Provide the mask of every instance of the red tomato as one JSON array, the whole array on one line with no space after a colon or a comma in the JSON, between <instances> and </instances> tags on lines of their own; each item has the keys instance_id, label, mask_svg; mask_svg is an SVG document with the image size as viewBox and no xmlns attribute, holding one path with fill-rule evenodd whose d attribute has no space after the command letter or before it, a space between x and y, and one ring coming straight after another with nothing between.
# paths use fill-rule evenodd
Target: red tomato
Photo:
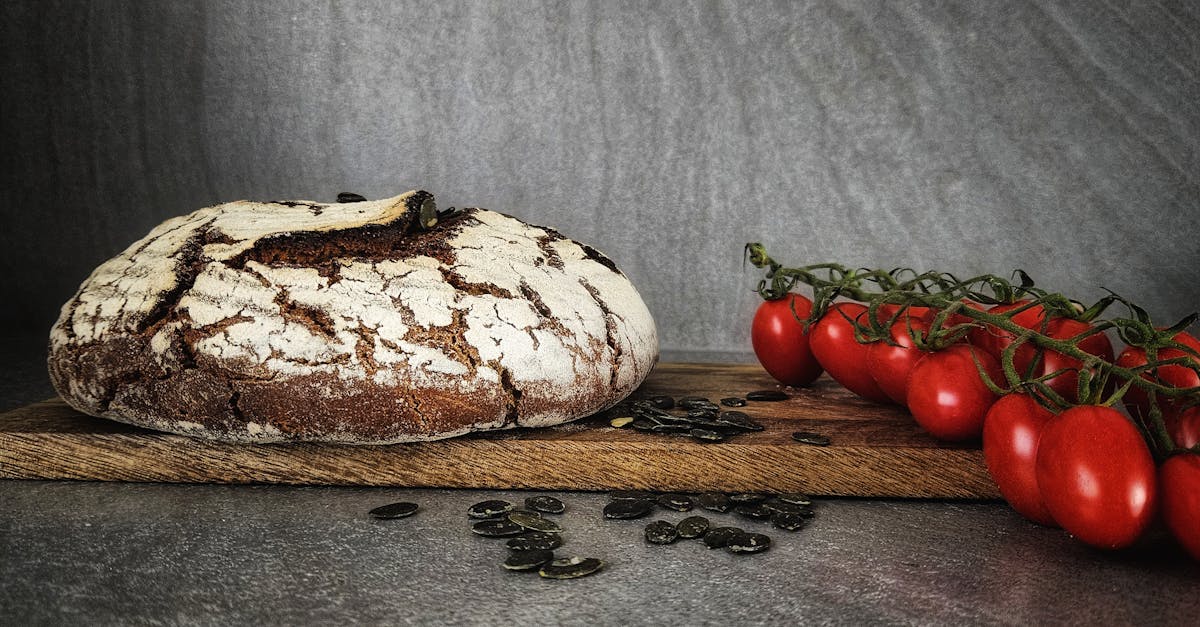
<instances>
[{"instance_id":1,"label":"red tomato","mask_svg":"<svg viewBox=\"0 0 1200 627\"><path fill-rule=\"evenodd\" d=\"M865 318L866 307L857 303L843 302L834 304L810 330L810 346L818 362L833 379L859 396L878 402L888 402L889 398L870 375L867 368L867 355L868 345L859 343L855 337L854 326L850 321Z\"/></svg>"},{"instance_id":2,"label":"red tomato","mask_svg":"<svg viewBox=\"0 0 1200 627\"><path fill-rule=\"evenodd\" d=\"M894 346L883 341L870 344L867 353L867 368L869 373L884 393L892 400L900 404L906 404L906 385L908 377L916 363L929 353L915 347L913 338L910 331L920 337L924 336L930 326L918 319L896 321L890 328L891 338L898 344Z\"/></svg>"},{"instance_id":3,"label":"red tomato","mask_svg":"<svg viewBox=\"0 0 1200 627\"><path fill-rule=\"evenodd\" d=\"M1162 514L1164 522L1176 539L1194 559L1200 560L1200 455L1189 453L1173 455L1159 468L1158 475Z\"/></svg>"},{"instance_id":4,"label":"red tomato","mask_svg":"<svg viewBox=\"0 0 1200 627\"><path fill-rule=\"evenodd\" d=\"M751 338L754 351L761 364L770 375L785 385L797 386L808 385L820 376L822 369L810 349L809 337L797 316L802 320L808 318L812 308L812 301L799 294L788 294L785 298L763 302L758 308L752 321Z\"/></svg>"},{"instance_id":5,"label":"red tomato","mask_svg":"<svg viewBox=\"0 0 1200 627\"><path fill-rule=\"evenodd\" d=\"M1164 422L1168 432L1176 446L1182 448L1191 448L1200 443L1200 406L1193 406L1174 416L1165 417Z\"/></svg>"},{"instance_id":6,"label":"red tomato","mask_svg":"<svg viewBox=\"0 0 1200 627\"><path fill-rule=\"evenodd\" d=\"M1046 383L1050 388L1070 402L1078 402L1078 372L1083 366L1082 361L1055 351L1044 351L1039 365L1034 373L1035 377L1044 376L1063 369L1071 370L1051 379ZM1054 339L1067 339L1082 334L1093 327L1088 323L1066 318L1057 318L1048 323L1044 334ZM1113 362L1114 354L1111 342L1104 333L1098 333L1082 339L1077 345L1079 349L1109 362ZM1025 372L1036 355L1036 349L1029 343L1018 348L1014 363L1019 373Z\"/></svg>"},{"instance_id":7,"label":"red tomato","mask_svg":"<svg viewBox=\"0 0 1200 627\"><path fill-rule=\"evenodd\" d=\"M1146 380L1156 380L1165 385L1178 388L1190 388L1200 386L1200 375L1189 368L1178 365L1170 365L1157 368L1142 375ZM1126 406L1131 413L1145 417L1149 414L1150 404L1149 397L1145 391L1135 386L1127 391L1124 398ZM1117 358L1116 363L1120 367L1131 368L1142 366L1148 363L1145 349L1128 345ZM1200 351L1200 341L1187 332L1180 332L1173 337L1174 341ZM1165 416L1169 417L1178 413L1177 402L1163 397L1159 402L1159 406ZM1177 349L1163 349L1158 351L1158 359L1163 360L1189 356L1184 351ZM1193 357L1192 361L1200 361Z\"/></svg>"},{"instance_id":8,"label":"red tomato","mask_svg":"<svg viewBox=\"0 0 1200 627\"><path fill-rule=\"evenodd\" d=\"M986 326L981 328L973 329L969 336L971 343L985 350L997 359L1001 358L1003 352L1013 341L1017 337L1013 333L990 326ZM1035 305L1012 316L1011 321L1024 328L1039 330L1046 315L1041 305ZM1032 301L1026 300L1020 300L1013 303L994 305L986 311L992 314L1001 314L1024 306Z\"/></svg>"},{"instance_id":9,"label":"red tomato","mask_svg":"<svg viewBox=\"0 0 1200 627\"><path fill-rule=\"evenodd\" d=\"M1043 429L1037 453L1036 478L1044 502L1053 519L1064 529L1085 543L1099 548L1114 549L1128 546L1139 538L1154 518L1157 495L1154 460L1140 433L1128 418L1115 409L1098 406L1079 406L1067 410L1050 420Z\"/></svg>"},{"instance_id":10,"label":"red tomato","mask_svg":"<svg viewBox=\"0 0 1200 627\"><path fill-rule=\"evenodd\" d=\"M999 363L990 355L969 345L955 344L942 350L929 354L912 369L907 386L907 400L910 411L919 425L933 436L943 440L959 441L979 438L982 432L985 415L997 398L981 379L975 361L976 357L994 382L1003 383L1003 375Z\"/></svg>"},{"instance_id":11,"label":"red tomato","mask_svg":"<svg viewBox=\"0 0 1200 627\"><path fill-rule=\"evenodd\" d=\"M1057 526L1042 500L1036 477L1036 462L1039 441L1043 427L1055 415L1028 395L1013 393L1004 396L994 403L986 415L983 431L983 452L989 473L1012 508L1031 521L1048 526Z\"/></svg>"}]
</instances>

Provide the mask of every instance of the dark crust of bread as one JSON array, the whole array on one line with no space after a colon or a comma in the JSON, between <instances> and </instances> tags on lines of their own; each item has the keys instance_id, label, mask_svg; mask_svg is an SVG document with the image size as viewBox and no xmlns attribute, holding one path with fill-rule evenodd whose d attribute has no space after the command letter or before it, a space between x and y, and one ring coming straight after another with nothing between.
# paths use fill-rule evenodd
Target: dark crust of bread
<instances>
[{"instance_id":1,"label":"dark crust of bread","mask_svg":"<svg viewBox=\"0 0 1200 627\"><path fill-rule=\"evenodd\" d=\"M70 325L80 295L66 305L59 323L68 339L51 340L49 367L51 378L68 403L86 413L153 428L217 439L240 441L332 441L354 443L380 443L434 439L472 431L521 426L522 416L560 414L568 420L596 412L620 400L633 389L614 389L621 351L610 320L607 345L594 346L597 358L606 347L612 356L612 375L605 381L581 378L569 398L531 382L516 387L508 371L499 367L500 385L459 380L457 387L377 385L369 379L353 381L323 372L283 377L257 363L216 358L196 350L197 344L240 321L236 316L215 324L196 326L178 305L206 264L219 263L243 272L251 262L270 267L313 268L332 285L340 280L339 273L347 260L380 261L426 256L453 267L456 252L446 242L464 226L478 224L472 208L448 218L429 231L415 228L413 210L391 222L327 231L306 231L268 235L234 257L216 262L202 254L206 244L229 242L230 237L213 227L197 230L173 256L179 281L130 332L112 334L96 342L77 342ZM484 364L474 347L461 339L462 322L458 318L446 327L414 328L412 340L439 346L474 369ZM565 332L548 313L538 294L522 288L520 295L494 285L471 283L453 272L443 271L446 281L461 293L527 300L542 316L543 326ZM287 300L285 293L278 300L280 315L317 333L332 333L328 313ZM360 327L357 361L370 372L383 367L373 362L369 348L376 343L370 328ZM562 264L551 244L566 238L544 227L541 245L548 265ZM580 244L586 257L620 275L613 262L595 250ZM175 327L168 350L152 349L151 341L161 330ZM71 394L70 381L86 381L98 394ZM596 298L606 317L612 313Z\"/></svg>"}]
</instances>

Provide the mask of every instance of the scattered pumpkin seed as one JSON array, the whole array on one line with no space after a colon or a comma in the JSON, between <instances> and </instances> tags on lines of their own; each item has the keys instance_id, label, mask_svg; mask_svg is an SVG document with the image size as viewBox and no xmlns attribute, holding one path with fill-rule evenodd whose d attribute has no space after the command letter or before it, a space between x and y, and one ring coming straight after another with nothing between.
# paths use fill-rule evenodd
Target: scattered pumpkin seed
<instances>
[{"instance_id":1,"label":"scattered pumpkin seed","mask_svg":"<svg viewBox=\"0 0 1200 627\"><path fill-rule=\"evenodd\" d=\"M613 519L635 519L645 516L651 512L654 506L654 501L638 499L636 500L616 500L611 502L604 507L603 513L606 518Z\"/></svg>"},{"instance_id":2,"label":"scattered pumpkin seed","mask_svg":"<svg viewBox=\"0 0 1200 627\"><path fill-rule=\"evenodd\" d=\"M699 506L707 510L720 513L724 513L728 511L732 505L727 495L718 493L704 493L699 496L698 501Z\"/></svg>"},{"instance_id":3,"label":"scattered pumpkin seed","mask_svg":"<svg viewBox=\"0 0 1200 627\"><path fill-rule=\"evenodd\" d=\"M681 512L691 511L695 504L693 498L687 495L675 493L661 494L657 499L657 504L665 508Z\"/></svg>"},{"instance_id":4,"label":"scattered pumpkin seed","mask_svg":"<svg viewBox=\"0 0 1200 627\"><path fill-rule=\"evenodd\" d=\"M644 533L646 541L652 544L664 545L673 543L680 537L680 533L676 526L664 520L658 520L647 525Z\"/></svg>"},{"instance_id":5,"label":"scattered pumpkin seed","mask_svg":"<svg viewBox=\"0 0 1200 627\"><path fill-rule=\"evenodd\" d=\"M777 390L760 390L750 392L745 395L746 400L750 401L771 402L775 402L788 400L789 396L784 392Z\"/></svg>"},{"instance_id":6,"label":"scattered pumpkin seed","mask_svg":"<svg viewBox=\"0 0 1200 627\"><path fill-rule=\"evenodd\" d=\"M694 439L701 442L721 442L725 440L725 436L719 432L707 429L694 428L688 431L689 436Z\"/></svg>"},{"instance_id":7,"label":"scattered pumpkin seed","mask_svg":"<svg viewBox=\"0 0 1200 627\"><path fill-rule=\"evenodd\" d=\"M691 421L709 419L713 419L718 415L720 410L715 406L710 407L699 407L687 410L686 417Z\"/></svg>"},{"instance_id":8,"label":"scattered pumpkin seed","mask_svg":"<svg viewBox=\"0 0 1200 627\"><path fill-rule=\"evenodd\" d=\"M362 202L366 201L366 198L358 194L349 192L342 192L337 195L337 203L349 203Z\"/></svg>"},{"instance_id":9,"label":"scattered pumpkin seed","mask_svg":"<svg viewBox=\"0 0 1200 627\"><path fill-rule=\"evenodd\" d=\"M758 504L748 504L738 505L734 508L734 512L745 517L756 520L765 520L771 517L774 512L764 504L760 503Z\"/></svg>"},{"instance_id":10,"label":"scattered pumpkin seed","mask_svg":"<svg viewBox=\"0 0 1200 627\"><path fill-rule=\"evenodd\" d=\"M700 538L706 534L710 527L710 521L706 518L702 516L690 516L678 522L676 526L678 531L679 537L686 539Z\"/></svg>"},{"instance_id":11,"label":"scattered pumpkin seed","mask_svg":"<svg viewBox=\"0 0 1200 627\"><path fill-rule=\"evenodd\" d=\"M795 514L799 515L811 510L811 506L801 505L780 501L768 501L762 505L773 513L778 513Z\"/></svg>"},{"instance_id":12,"label":"scattered pumpkin seed","mask_svg":"<svg viewBox=\"0 0 1200 627\"><path fill-rule=\"evenodd\" d=\"M762 552L768 549L771 543L770 538L764 534L754 533L743 533L735 535L727 541L726 549L730 552L736 554L746 554Z\"/></svg>"},{"instance_id":13,"label":"scattered pumpkin seed","mask_svg":"<svg viewBox=\"0 0 1200 627\"><path fill-rule=\"evenodd\" d=\"M799 431L793 433L792 437L795 441L816 446L826 446L830 445L831 441L829 437L821 434L812 432Z\"/></svg>"},{"instance_id":14,"label":"scattered pumpkin seed","mask_svg":"<svg viewBox=\"0 0 1200 627\"><path fill-rule=\"evenodd\" d=\"M631 424L635 419L631 416L620 416L622 417L617 417L610 420L610 425L615 428L622 428L627 426Z\"/></svg>"},{"instance_id":15,"label":"scattered pumpkin seed","mask_svg":"<svg viewBox=\"0 0 1200 627\"><path fill-rule=\"evenodd\" d=\"M657 424L651 421L643 418L637 418L630 423L630 426L636 430L643 431L651 431Z\"/></svg>"},{"instance_id":16,"label":"scattered pumpkin seed","mask_svg":"<svg viewBox=\"0 0 1200 627\"><path fill-rule=\"evenodd\" d=\"M675 404L675 400L671 396L665 395L657 395L647 398L646 402L659 409L668 410L674 408Z\"/></svg>"},{"instance_id":17,"label":"scattered pumpkin seed","mask_svg":"<svg viewBox=\"0 0 1200 627\"><path fill-rule=\"evenodd\" d=\"M507 548L515 551L522 550L549 550L557 548L562 545L562 539L559 534L536 531L526 531L515 537L509 539L506 543Z\"/></svg>"},{"instance_id":18,"label":"scattered pumpkin seed","mask_svg":"<svg viewBox=\"0 0 1200 627\"><path fill-rule=\"evenodd\" d=\"M382 520L387 519L395 519L407 517L413 515L417 511L419 507L416 503L406 502L398 502L374 508L368 514L374 518Z\"/></svg>"},{"instance_id":19,"label":"scattered pumpkin seed","mask_svg":"<svg viewBox=\"0 0 1200 627\"><path fill-rule=\"evenodd\" d=\"M676 402L677 406L687 409L689 404L702 403L712 403L707 397L695 395L687 396L679 398Z\"/></svg>"},{"instance_id":20,"label":"scattered pumpkin seed","mask_svg":"<svg viewBox=\"0 0 1200 627\"><path fill-rule=\"evenodd\" d=\"M750 431L761 431L764 429L763 425L754 420L748 415L743 412L732 410L719 413L716 419L719 423Z\"/></svg>"},{"instance_id":21,"label":"scattered pumpkin seed","mask_svg":"<svg viewBox=\"0 0 1200 627\"><path fill-rule=\"evenodd\" d=\"M512 551L503 564L504 568L511 571L527 571L537 569L554 559L554 554L552 550L544 549L535 549L531 550Z\"/></svg>"},{"instance_id":22,"label":"scattered pumpkin seed","mask_svg":"<svg viewBox=\"0 0 1200 627\"><path fill-rule=\"evenodd\" d=\"M564 512L566 508L564 503L560 500L554 497L546 495L538 495L526 498L524 502L526 507L537 512L556 514L560 514Z\"/></svg>"},{"instance_id":23,"label":"scattered pumpkin seed","mask_svg":"<svg viewBox=\"0 0 1200 627\"><path fill-rule=\"evenodd\" d=\"M473 504L468 510L468 517L476 519L487 519L501 516L513 510L515 506L511 503L503 500L489 500Z\"/></svg>"},{"instance_id":24,"label":"scattered pumpkin seed","mask_svg":"<svg viewBox=\"0 0 1200 627\"><path fill-rule=\"evenodd\" d=\"M508 514L508 520L526 529L548 533L560 533L562 529L556 522L543 518L535 512L521 512L515 511Z\"/></svg>"},{"instance_id":25,"label":"scattered pumpkin seed","mask_svg":"<svg viewBox=\"0 0 1200 627\"><path fill-rule=\"evenodd\" d=\"M472 525L472 531L479 535L487 537L504 537L517 535L525 531L525 528L518 524L506 519L490 519L478 522Z\"/></svg>"},{"instance_id":26,"label":"scattered pumpkin seed","mask_svg":"<svg viewBox=\"0 0 1200 627\"><path fill-rule=\"evenodd\" d=\"M755 493L740 493L729 495L729 501L739 505L748 504L756 504L765 502L768 498L767 494Z\"/></svg>"},{"instance_id":27,"label":"scattered pumpkin seed","mask_svg":"<svg viewBox=\"0 0 1200 627\"><path fill-rule=\"evenodd\" d=\"M747 400L739 397L728 397L720 399L720 404L729 407L743 407L747 405Z\"/></svg>"},{"instance_id":28,"label":"scattered pumpkin seed","mask_svg":"<svg viewBox=\"0 0 1200 627\"><path fill-rule=\"evenodd\" d=\"M771 517L771 521L774 526L780 529L793 532L801 529L808 524L808 518L799 513L793 513L777 511Z\"/></svg>"},{"instance_id":29,"label":"scattered pumpkin seed","mask_svg":"<svg viewBox=\"0 0 1200 627\"><path fill-rule=\"evenodd\" d=\"M724 548L732 538L745 533L742 529L734 527L718 527L710 529L703 537L702 539L708 549Z\"/></svg>"},{"instance_id":30,"label":"scattered pumpkin seed","mask_svg":"<svg viewBox=\"0 0 1200 627\"><path fill-rule=\"evenodd\" d=\"M601 569L604 564L601 560L594 558L586 558L572 557L570 558L560 558L543 565L539 571L541 577L553 579L570 579L589 575Z\"/></svg>"}]
</instances>

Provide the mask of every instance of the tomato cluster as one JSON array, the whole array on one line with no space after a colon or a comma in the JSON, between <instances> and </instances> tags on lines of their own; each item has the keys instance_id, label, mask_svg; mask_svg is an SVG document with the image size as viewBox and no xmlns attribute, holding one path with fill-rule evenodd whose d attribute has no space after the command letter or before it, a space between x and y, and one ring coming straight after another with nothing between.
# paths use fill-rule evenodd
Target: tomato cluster
<instances>
[{"instance_id":1,"label":"tomato cluster","mask_svg":"<svg viewBox=\"0 0 1200 627\"><path fill-rule=\"evenodd\" d=\"M924 431L948 441L981 441L986 464L1006 501L1021 515L1043 525L1060 527L1088 545L1112 549L1131 546L1159 516L1188 553L1200 561L1200 448L1193 449L1200 441L1200 407L1177 395L1154 397L1137 386L1129 386L1124 397L1128 415L1097 400L1117 387L1097 365L1116 364L1167 388L1200 388L1200 370L1177 362L1200 357L1171 347L1148 356L1145 349L1130 345L1117 357L1104 327L1045 307L1039 301L1019 299L990 306L968 301L961 305L1012 321L1007 329L922 306L868 305L849 301L830 302L818 319L809 320L815 304L804 296L790 291L783 300L766 300L756 314L752 330L753 348L767 372L786 385L808 385L824 372L847 389L868 400L904 404ZM1175 447L1159 466L1142 429L1150 430L1152 406ZM1070 343L1065 354L1027 341L1033 334ZM1180 330L1173 341L1200 353L1200 341ZM944 333L947 327L960 328L960 333ZM1013 387L1013 370L1022 385ZM1157 362L1175 359L1171 366Z\"/></svg>"}]
</instances>

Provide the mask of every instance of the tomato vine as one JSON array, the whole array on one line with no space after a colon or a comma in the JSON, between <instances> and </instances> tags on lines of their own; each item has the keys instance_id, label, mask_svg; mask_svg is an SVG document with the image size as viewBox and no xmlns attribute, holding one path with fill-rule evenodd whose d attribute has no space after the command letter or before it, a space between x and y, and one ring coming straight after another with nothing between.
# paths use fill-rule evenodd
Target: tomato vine
<instances>
[{"instance_id":1,"label":"tomato vine","mask_svg":"<svg viewBox=\"0 0 1200 627\"><path fill-rule=\"evenodd\" d=\"M1200 388L1178 388L1158 381L1151 375L1168 366L1185 367L1200 375L1200 351L1173 338L1196 322L1198 315L1193 313L1167 328L1157 328L1144 308L1111 292L1090 306L1060 294L1040 289L1027 274L1017 269L1012 280L990 274L961 279L945 272L918 272L904 267L890 270L848 267L831 262L788 268L771 258L761 243L746 244L745 259L766 272L755 289L764 300L781 299L801 283L813 290L813 305L804 325L818 321L838 298L845 297L864 303L869 310L864 320L853 320L856 338L862 343L879 342L896 343L889 330L911 308L928 308L936 312L925 335L913 338L922 349L939 349L962 339L976 329L998 330L1012 337L1000 356L1006 387L989 378L976 360L984 381L997 395L1023 388L1050 409L1061 410L1076 404L1114 405L1134 386L1149 396L1149 415L1133 420L1160 460L1177 450L1167 430L1158 398L1164 398L1182 409L1200 404ZM1082 341L1112 329L1125 344L1145 350L1145 363L1130 367L1119 365L1079 348ZM1024 346L1033 346L1039 359L1051 350L1079 362L1079 368L1065 368L1038 376L1017 370L1016 354ZM1088 323L1086 331L1060 339L1047 333L1046 323L1061 317ZM1070 371L1078 375L1078 402L1071 402L1047 383ZM1012 318L1041 306L1041 326L1035 329L1020 325ZM1101 318L1115 303L1124 306L1128 315ZM989 312L984 305L1016 304L1001 313ZM1160 358L1160 353L1169 350L1178 357Z\"/></svg>"}]
</instances>

